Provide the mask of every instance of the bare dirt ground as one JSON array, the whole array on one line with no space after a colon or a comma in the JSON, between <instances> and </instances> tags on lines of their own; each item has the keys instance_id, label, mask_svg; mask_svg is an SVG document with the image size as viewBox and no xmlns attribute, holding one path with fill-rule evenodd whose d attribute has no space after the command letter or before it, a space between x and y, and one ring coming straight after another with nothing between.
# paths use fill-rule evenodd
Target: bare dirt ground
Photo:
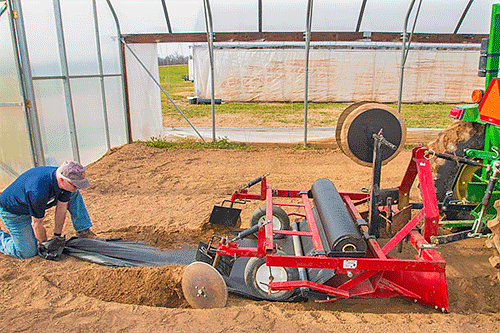
<instances>
[{"instance_id":1,"label":"bare dirt ground","mask_svg":"<svg viewBox=\"0 0 500 333\"><path fill-rule=\"evenodd\" d=\"M497 273L488 263L490 252L480 238L441 246L438 250L446 260L451 313L445 314L402 299L349 299L326 303L305 302L285 303L257 302L231 294L225 309L192 310L183 297L180 284L184 266L170 266L162 268L109 268L65 256L58 262L46 261L39 257L26 260L17 260L0 254L0 332L288 332L418 332L500 332L500 286L493 276ZM272 173L267 179L274 187L307 190L316 179L324 177L330 178L340 191L357 191L370 185L371 169L357 165L336 149L307 151L281 148L260 148L249 151L223 150L166 150L131 144L114 149L86 168L93 185L82 192L94 224L94 230L104 237L123 237L130 240L143 240L154 246L165 249L184 244L194 245L200 240L207 240L212 231L205 224L213 204L218 204L238 186L266 172ZM409 160L410 150L404 150L399 156L382 169L382 187L398 186ZM257 204L243 206L242 218L244 227ZM75 234L70 225L66 225L64 232L68 237ZM50 231L53 223L48 218L47 226Z\"/></svg>"}]
</instances>

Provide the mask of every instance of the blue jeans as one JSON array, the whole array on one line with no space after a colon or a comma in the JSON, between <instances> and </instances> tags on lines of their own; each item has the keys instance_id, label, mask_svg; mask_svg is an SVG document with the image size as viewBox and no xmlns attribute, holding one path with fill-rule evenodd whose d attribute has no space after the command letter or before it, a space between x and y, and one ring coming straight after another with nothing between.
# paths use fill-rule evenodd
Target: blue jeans
<instances>
[{"instance_id":1,"label":"blue jeans","mask_svg":"<svg viewBox=\"0 0 500 333\"><path fill-rule=\"evenodd\" d=\"M31 226L31 215L18 215L7 212L0 207L0 216L9 233L0 230L0 252L13 257L23 259L32 257L37 254L37 240ZM82 231L90 228L92 224L82 197L78 190L73 192L68 203L68 210L71 216L72 223L75 231Z\"/></svg>"}]
</instances>

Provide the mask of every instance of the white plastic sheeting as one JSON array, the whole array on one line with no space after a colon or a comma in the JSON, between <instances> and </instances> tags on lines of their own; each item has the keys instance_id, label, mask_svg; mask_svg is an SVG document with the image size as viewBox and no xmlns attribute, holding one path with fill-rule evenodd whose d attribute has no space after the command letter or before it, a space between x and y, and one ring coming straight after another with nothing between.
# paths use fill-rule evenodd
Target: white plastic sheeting
<instances>
[{"instance_id":1,"label":"white plastic sheeting","mask_svg":"<svg viewBox=\"0 0 500 333\"><path fill-rule=\"evenodd\" d=\"M397 102L398 98L400 72L401 52L398 48L386 49L352 49L322 48L310 50L309 75L309 100L313 102L352 102L364 100L372 100L382 102ZM215 96L227 102L304 101L304 63L305 51L301 49L279 48L267 49L245 48L214 48L215 68ZM403 96L403 103L440 102L452 103L469 102L472 90L484 87L484 78L477 78L479 50L422 48L410 50L405 69ZM210 77L207 46L197 45L193 47L195 95L200 98L210 98Z\"/></svg>"},{"instance_id":2,"label":"white plastic sheeting","mask_svg":"<svg viewBox=\"0 0 500 333\"><path fill-rule=\"evenodd\" d=\"M27 126L26 114L24 110L24 101L22 96L21 87L18 81L19 74L17 65L14 54L14 48L11 37L11 27L7 18L7 12L0 16L0 123L0 191L5 187L21 173L34 165L31 149L30 138Z\"/></svg>"},{"instance_id":3,"label":"white plastic sheeting","mask_svg":"<svg viewBox=\"0 0 500 333\"><path fill-rule=\"evenodd\" d=\"M126 64L128 80L129 98L131 114L130 114L132 126L132 140L147 140L153 137L158 137L162 130L162 123L161 102L160 89L148 75L145 70L126 47ZM132 50L155 78L159 83L159 74L156 44L133 44L129 45Z\"/></svg>"},{"instance_id":4,"label":"white plastic sheeting","mask_svg":"<svg viewBox=\"0 0 500 333\"><path fill-rule=\"evenodd\" d=\"M111 0L120 19L121 29L123 34L148 33L168 33L166 20L163 10L161 0ZM312 31L355 31L363 0L313 0ZM215 32L246 31L258 31L258 0L210 0ZM469 0L423 0L421 10L415 32L424 33L453 33L456 26ZM307 0L262 0L262 31L305 31ZM367 0L359 31L391 31L400 32L411 0ZM166 6L173 33L206 31L203 0L165 0ZM487 33L491 8L492 0L474 0L458 32L466 34L471 33Z\"/></svg>"}]
</instances>

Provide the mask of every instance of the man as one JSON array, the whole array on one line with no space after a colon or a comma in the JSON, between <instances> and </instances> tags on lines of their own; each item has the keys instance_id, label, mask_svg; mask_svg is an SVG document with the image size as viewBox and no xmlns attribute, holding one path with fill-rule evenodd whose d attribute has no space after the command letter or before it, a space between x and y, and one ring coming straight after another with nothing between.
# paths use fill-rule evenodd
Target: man
<instances>
[{"instance_id":1,"label":"man","mask_svg":"<svg viewBox=\"0 0 500 333\"><path fill-rule=\"evenodd\" d=\"M70 212L72 223L78 237L89 238L97 238L91 230L92 224L79 189L88 187L91 183L86 176L84 167L79 163L72 161L66 161L58 167L35 167L23 173L0 194L0 215L9 233L0 230L0 252L14 257L23 259L32 257L37 254L37 241L41 244L48 240L43 221L46 209L55 206L55 216L54 237L61 237L67 211Z\"/></svg>"}]
</instances>

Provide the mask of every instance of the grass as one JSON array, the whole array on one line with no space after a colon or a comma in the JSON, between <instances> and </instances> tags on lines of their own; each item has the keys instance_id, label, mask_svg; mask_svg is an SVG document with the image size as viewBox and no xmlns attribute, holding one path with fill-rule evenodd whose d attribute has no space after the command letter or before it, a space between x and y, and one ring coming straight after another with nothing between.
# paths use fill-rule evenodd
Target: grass
<instances>
[{"instance_id":1,"label":"grass","mask_svg":"<svg viewBox=\"0 0 500 333\"><path fill-rule=\"evenodd\" d=\"M238 123L233 124L232 127L254 127L260 126L269 127L302 127L304 122L304 106L303 102L291 103L226 103L215 106L216 116L227 115L229 119L237 119ZM191 121L198 120L198 123L207 123L202 126L211 126L211 105L197 105L188 103L187 96L194 96L194 86L192 82L184 80L182 76L188 76L188 70L187 65L175 65L173 66L161 66L159 71L161 84L178 106ZM453 120L447 116L452 105L435 103L431 104L402 104L402 114L408 128L447 128ZM349 104L341 103L308 103L308 127L335 127L338 118L342 112ZM184 122L182 116L162 92L162 112L165 119ZM387 104L392 107L397 109L397 104ZM240 122L243 118L248 124ZM231 127L223 124L219 126Z\"/></svg>"},{"instance_id":2,"label":"grass","mask_svg":"<svg viewBox=\"0 0 500 333\"><path fill-rule=\"evenodd\" d=\"M214 142L210 142L204 143L199 141L193 140L185 140L181 141L171 142L162 138L154 137L147 141L138 141L136 142L150 147L168 149L166 150L175 149L224 149L247 150L252 150L253 148L244 144L240 143L235 143L229 142L227 138L223 138L218 140Z\"/></svg>"}]
</instances>

